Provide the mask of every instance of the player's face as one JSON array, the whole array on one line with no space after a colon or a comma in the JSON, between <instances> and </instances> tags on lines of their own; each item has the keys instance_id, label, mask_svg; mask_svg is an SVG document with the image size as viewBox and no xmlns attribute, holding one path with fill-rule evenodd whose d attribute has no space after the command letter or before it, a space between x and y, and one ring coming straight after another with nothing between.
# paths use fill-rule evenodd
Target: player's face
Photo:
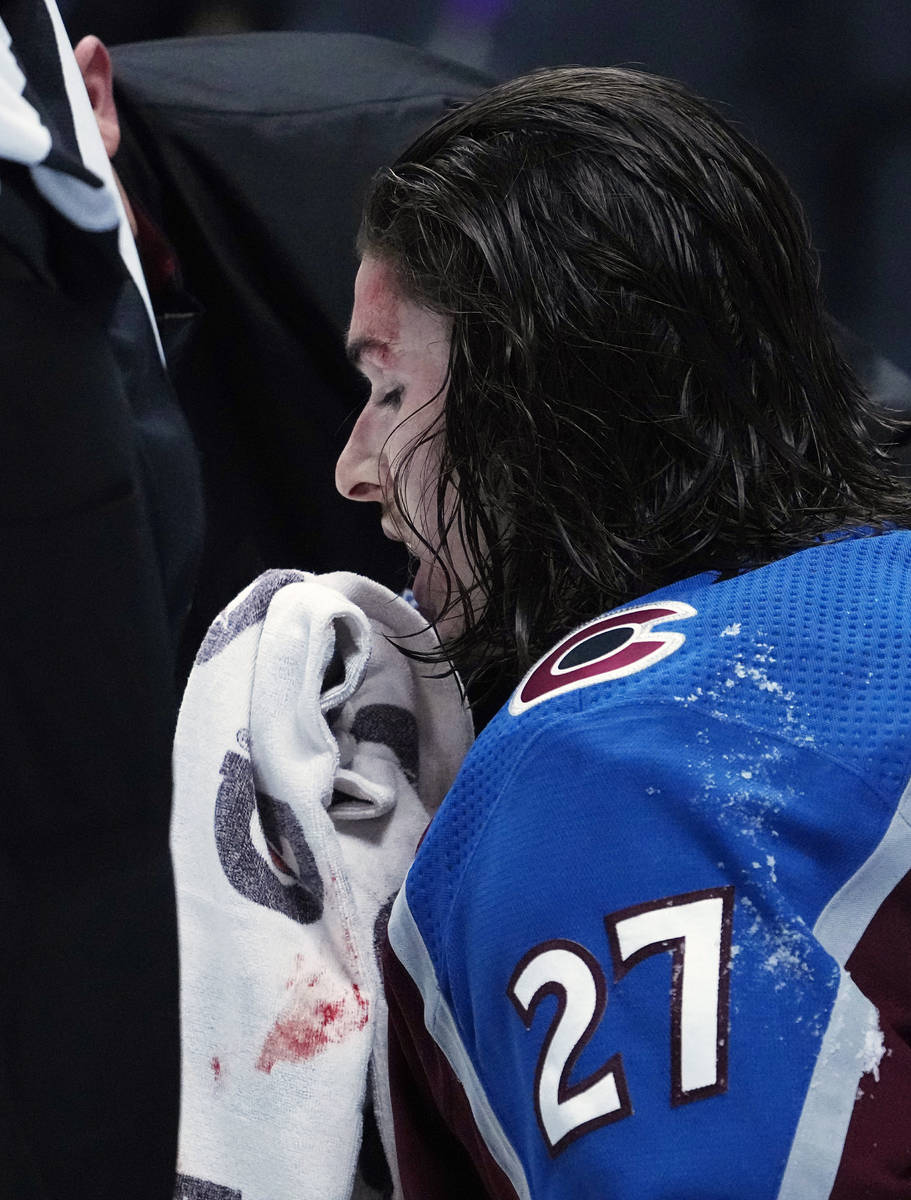
<instances>
[{"instance_id":1,"label":"player's face","mask_svg":"<svg viewBox=\"0 0 911 1200\"><path fill-rule=\"evenodd\" d=\"M450 321L404 297L388 264L367 255L358 270L348 342L349 355L370 384L370 396L336 465L337 490L352 500L379 502L381 526L387 537L403 541L419 564L412 586L419 608L430 619L435 619L445 598L445 577L430 551L415 535L403 515L435 549L440 543L436 513L436 496L444 429L445 388L450 348ZM464 583L470 577L462 545L449 544L452 568ZM396 502L392 483L397 476L402 509ZM457 631L450 625L440 632L450 637Z\"/></svg>"}]
</instances>

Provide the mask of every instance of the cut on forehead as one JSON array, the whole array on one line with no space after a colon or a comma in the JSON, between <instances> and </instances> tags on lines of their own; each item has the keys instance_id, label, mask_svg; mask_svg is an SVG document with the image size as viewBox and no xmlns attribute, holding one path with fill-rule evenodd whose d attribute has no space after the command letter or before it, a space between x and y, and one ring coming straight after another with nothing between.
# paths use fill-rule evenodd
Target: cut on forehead
<instances>
[{"instance_id":1,"label":"cut on forehead","mask_svg":"<svg viewBox=\"0 0 911 1200\"><path fill-rule=\"evenodd\" d=\"M352 333L359 312L369 312L373 328L363 331L365 335L373 336L384 341L391 341L396 336L399 322L398 311L401 304L407 300L396 273L388 262L368 254L363 257L355 279L354 296L354 310L352 314Z\"/></svg>"},{"instance_id":2,"label":"cut on forehead","mask_svg":"<svg viewBox=\"0 0 911 1200\"><path fill-rule=\"evenodd\" d=\"M347 341L348 358L357 366L365 354L382 362L398 342L400 329L402 293L393 270L384 262L372 259L369 255L363 259L355 280L353 308Z\"/></svg>"},{"instance_id":3,"label":"cut on forehead","mask_svg":"<svg viewBox=\"0 0 911 1200\"><path fill-rule=\"evenodd\" d=\"M347 357L355 367L359 366L364 355L369 354L374 357L381 359L388 355L390 347L389 342L370 336L353 337L349 328L346 346Z\"/></svg>"},{"instance_id":4,"label":"cut on forehead","mask_svg":"<svg viewBox=\"0 0 911 1200\"><path fill-rule=\"evenodd\" d=\"M408 296L402 288L394 268L384 259L365 254L355 281L353 308L347 343L348 357L358 366L366 359L373 365L383 368L392 364L408 362L412 369L422 357L435 361L448 357L451 322Z\"/></svg>"}]
</instances>

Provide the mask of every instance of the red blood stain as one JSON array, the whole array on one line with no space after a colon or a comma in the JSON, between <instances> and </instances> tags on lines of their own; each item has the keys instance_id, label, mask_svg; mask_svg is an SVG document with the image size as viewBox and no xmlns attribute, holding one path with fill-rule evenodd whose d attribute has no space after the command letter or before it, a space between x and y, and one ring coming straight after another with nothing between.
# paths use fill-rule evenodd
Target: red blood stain
<instances>
[{"instance_id":1,"label":"red blood stain","mask_svg":"<svg viewBox=\"0 0 911 1200\"><path fill-rule=\"evenodd\" d=\"M362 1031L367 1025L369 1014L369 1004L356 984L351 985L350 990L339 995L313 994L312 990L321 980L321 975L308 978L306 984L308 991L297 996L291 1006L279 1016L266 1038L256 1068L268 1074L279 1061L296 1062L313 1058L330 1046L342 1043L349 1035Z\"/></svg>"},{"instance_id":2,"label":"red blood stain","mask_svg":"<svg viewBox=\"0 0 911 1200\"><path fill-rule=\"evenodd\" d=\"M370 354L379 365L385 365L390 356L389 345L399 341L402 307L406 299L396 277L393 269L377 260L371 260L369 268L359 272L355 293L359 317L364 318L357 327L352 326L352 334L356 337L366 336L378 344L370 348Z\"/></svg>"},{"instance_id":3,"label":"red blood stain","mask_svg":"<svg viewBox=\"0 0 911 1200\"><path fill-rule=\"evenodd\" d=\"M350 929L346 926L344 930L344 938L346 951L352 961L356 962L358 958L358 952L354 944Z\"/></svg>"},{"instance_id":4,"label":"red blood stain","mask_svg":"<svg viewBox=\"0 0 911 1200\"><path fill-rule=\"evenodd\" d=\"M282 873L289 876L294 876L294 872L280 852L272 843L267 840L266 845L273 865Z\"/></svg>"},{"instance_id":5,"label":"red blood stain","mask_svg":"<svg viewBox=\"0 0 911 1200\"><path fill-rule=\"evenodd\" d=\"M298 953L295 958L296 973L287 978L285 982L285 989L290 990L299 984L301 975L304 965L304 956ZM315 987L320 981L322 977L322 972L308 976L307 987Z\"/></svg>"},{"instance_id":6,"label":"red blood stain","mask_svg":"<svg viewBox=\"0 0 911 1200\"><path fill-rule=\"evenodd\" d=\"M222 1067L220 1060L216 1055L211 1058L211 1067L216 1081L221 1081Z\"/></svg>"}]
</instances>

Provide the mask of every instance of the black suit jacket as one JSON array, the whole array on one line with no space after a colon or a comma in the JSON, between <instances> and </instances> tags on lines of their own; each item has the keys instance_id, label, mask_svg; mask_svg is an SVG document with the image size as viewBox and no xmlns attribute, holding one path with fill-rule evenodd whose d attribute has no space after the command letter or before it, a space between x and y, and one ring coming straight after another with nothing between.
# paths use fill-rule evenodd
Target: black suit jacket
<instances>
[{"instance_id":1,"label":"black suit jacket","mask_svg":"<svg viewBox=\"0 0 911 1200\"><path fill-rule=\"evenodd\" d=\"M3 0L2 13L22 80L23 97L3 91L4 122L27 102L51 139L46 159L0 157L0 440L4 458L0 481L0 1196L24 1200L118 1200L123 1196L168 1200L172 1193L178 1112L179 1062L176 922L168 841L171 739L176 708L175 647L190 595L201 530L201 507L195 453L157 352L152 326L118 249L115 207L109 197L96 224L91 217L99 182L83 163L55 38L45 6L29 0ZM3 65L6 83L17 78L7 57Z\"/></svg>"},{"instance_id":2,"label":"black suit jacket","mask_svg":"<svg viewBox=\"0 0 911 1200\"><path fill-rule=\"evenodd\" d=\"M287 32L164 41L114 48L115 94L125 140L114 162L128 191L171 242L180 265L182 288L167 287L155 298L175 386L200 448L206 497L207 542L184 658L186 669L213 616L258 573L269 567L294 567L312 571L356 570L398 589L406 583L403 551L382 538L375 508L346 502L334 491L334 465L364 393L342 350L357 262L354 247L365 186L377 168L388 163L451 104L479 92L487 81L473 71L391 42L355 35ZM188 321L195 326L187 348L183 330Z\"/></svg>"}]
</instances>

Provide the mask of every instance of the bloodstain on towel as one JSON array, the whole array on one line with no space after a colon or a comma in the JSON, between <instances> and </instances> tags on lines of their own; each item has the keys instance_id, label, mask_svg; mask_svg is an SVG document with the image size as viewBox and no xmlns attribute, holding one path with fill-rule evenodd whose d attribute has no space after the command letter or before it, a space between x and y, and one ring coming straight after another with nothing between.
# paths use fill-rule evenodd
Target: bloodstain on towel
<instances>
[{"instance_id":1,"label":"bloodstain on towel","mask_svg":"<svg viewBox=\"0 0 911 1200\"><path fill-rule=\"evenodd\" d=\"M330 1046L339 1044L352 1034L362 1031L368 1023L369 1005L356 983L340 991L338 979L328 978L322 973L310 975L298 983L292 1001L279 1016L266 1038L256 1068L268 1074L278 1062L297 1062L313 1058Z\"/></svg>"}]
</instances>

